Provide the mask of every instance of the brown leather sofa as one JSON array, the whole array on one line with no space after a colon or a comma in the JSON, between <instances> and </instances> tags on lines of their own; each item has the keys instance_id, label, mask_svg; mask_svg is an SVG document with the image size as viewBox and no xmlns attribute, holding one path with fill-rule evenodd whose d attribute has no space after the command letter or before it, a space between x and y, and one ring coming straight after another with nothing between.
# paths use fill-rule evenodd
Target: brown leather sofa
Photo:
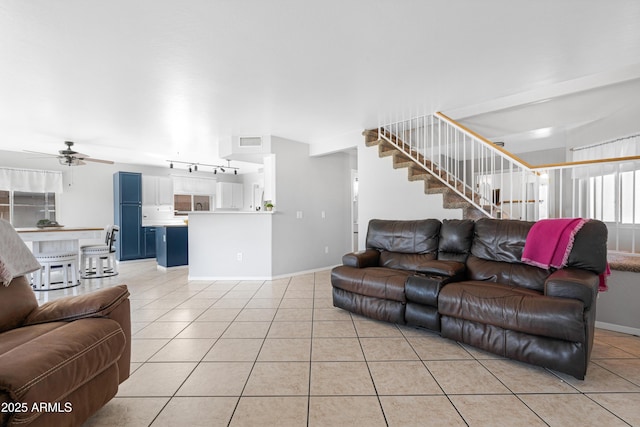
<instances>
[{"instance_id":1,"label":"brown leather sofa","mask_svg":"<svg viewBox=\"0 0 640 427\"><path fill-rule=\"evenodd\" d=\"M606 270L607 228L601 221L587 221L576 235L566 267L561 269L545 269L522 263L521 258L528 232L534 223L514 220L487 220L427 220L405 221L372 220L369 224L365 251L344 255L342 266L334 267L331 276L334 306L375 319L422 327L438 332L443 336L506 357L564 372L582 380L585 376L593 342L599 275Z\"/></svg>"},{"instance_id":2,"label":"brown leather sofa","mask_svg":"<svg viewBox=\"0 0 640 427\"><path fill-rule=\"evenodd\" d=\"M129 294L126 285L103 289L89 294L56 300L39 306L25 275L13 279L8 286L0 285L0 426L79 426L115 395L119 384L129 377L131 335Z\"/></svg>"}]
</instances>

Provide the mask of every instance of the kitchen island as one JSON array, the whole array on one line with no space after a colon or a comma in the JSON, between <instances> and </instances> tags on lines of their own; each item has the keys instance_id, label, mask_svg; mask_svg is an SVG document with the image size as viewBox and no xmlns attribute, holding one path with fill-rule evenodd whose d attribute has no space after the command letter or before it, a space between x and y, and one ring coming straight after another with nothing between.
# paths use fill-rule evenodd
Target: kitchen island
<instances>
[{"instance_id":1,"label":"kitchen island","mask_svg":"<svg viewBox=\"0 0 640 427\"><path fill-rule=\"evenodd\" d=\"M180 266L184 266L189 264L188 229L187 225L183 223L178 225L164 225L155 227L156 248L156 258L158 266L166 268Z\"/></svg>"},{"instance_id":2,"label":"kitchen island","mask_svg":"<svg viewBox=\"0 0 640 427\"><path fill-rule=\"evenodd\" d=\"M272 278L272 226L273 212L231 211L215 211L211 212L190 212L188 222L189 280L268 280Z\"/></svg>"}]
</instances>

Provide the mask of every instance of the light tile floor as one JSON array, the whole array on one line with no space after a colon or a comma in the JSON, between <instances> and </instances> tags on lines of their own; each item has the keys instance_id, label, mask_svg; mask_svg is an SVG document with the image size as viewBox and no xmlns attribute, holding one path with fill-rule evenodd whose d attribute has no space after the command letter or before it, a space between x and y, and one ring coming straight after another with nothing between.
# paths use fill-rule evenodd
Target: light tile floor
<instances>
[{"instance_id":1,"label":"light tile floor","mask_svg":"<svg viewBox=\"0 0 640 427\"><path fill-rule=\"evenodd\" d=\"M132 307L132 376L120 386L118 395L84 425L88 426L423 426L611 426L640 425L640 338L598 329L590 367L584 382L569 376L495 356L418 329L369 320L332 307L329 271L272 281L187 281L187 269L158 271L153 260L122 264L119 277L86 281L75 293L126 282L130 288ZM65 291L46 294L47 299L59 298Z\"/></svg>"}]
</instances>

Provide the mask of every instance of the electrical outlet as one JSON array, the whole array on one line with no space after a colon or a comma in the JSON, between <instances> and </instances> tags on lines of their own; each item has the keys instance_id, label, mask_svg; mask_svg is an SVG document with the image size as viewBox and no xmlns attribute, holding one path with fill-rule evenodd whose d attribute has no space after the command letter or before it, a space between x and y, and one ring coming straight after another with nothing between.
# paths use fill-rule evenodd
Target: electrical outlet
<instances>
[{"instance_id":1,"label":"electrical outlet","mask_svg":"<svg viewBox=\"0 0 640 427\"><path fill-rule=\"evenodd\" d=\"M302 219L303 217L303 212L301 211L297 211L296 214L296 218L298 219Z\"/></svg>"},{"instance_id":2,"label":"electrical outlet","mask_svg":"<svg viewBox=\"0 0 640 427\"><path fill-rule=\"evenodd\" d=\"M326 245L324 250L325 254L328 254L329 252L329 247L327 246Z\"/></svg>"},{"instance_id":3,"label":"electrical outlet","mask_svg":"<svg viewBox=\"0 0 640 427\"><path fill-rule=\"evenodd\" d=\"M326 218L326 215L324 210L322 211L321 212L321 218L324 219Z\"/></svg>"},{"instance_id":4,"label":"electrical outlet","mask_svg":"<svg viewBox=\"0 0 640 427\"><path fill-rule=\"evenodd\" d=\"M243 259L243 254L242 252L238 252L237 255L237 261L241 262Z\"/></svg>"}]
</instances>

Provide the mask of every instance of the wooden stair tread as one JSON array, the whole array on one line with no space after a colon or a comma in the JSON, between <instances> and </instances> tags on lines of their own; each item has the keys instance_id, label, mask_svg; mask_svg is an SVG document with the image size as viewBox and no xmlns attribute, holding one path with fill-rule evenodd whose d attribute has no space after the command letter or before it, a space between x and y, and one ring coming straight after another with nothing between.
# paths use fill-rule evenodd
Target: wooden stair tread
<instances>
[{"instance_id":1,"label":"wooden stair tread","mask_svg":"<svg viewBox=\"0 0 640 427\"><path fill-rule=\"evenodd\" d=\"M489 215L475 206L461 195L472 197L475 203L480 203L480 196L467 188L463 188L462 184L450 178L450 175L436 167L432 174L427 169L433 169L432 163L419 153L414 151L410 153L417 161L397 148L386 140L379 137L378 129L364 131L365 145L369 147L378 146L378 154L380 158L392 157L393 169L408 168L407 177L409 181L424 180L424 194L443 194L443 208L448 209L463 209L463 218L476 219ZM403 144L398 138L385 132L390 139L396 143ZM445 182L455 187L459 194L449 187ZM438 175L440 179L436 178L434 174Z\"/></svg>"}]
</instances>

